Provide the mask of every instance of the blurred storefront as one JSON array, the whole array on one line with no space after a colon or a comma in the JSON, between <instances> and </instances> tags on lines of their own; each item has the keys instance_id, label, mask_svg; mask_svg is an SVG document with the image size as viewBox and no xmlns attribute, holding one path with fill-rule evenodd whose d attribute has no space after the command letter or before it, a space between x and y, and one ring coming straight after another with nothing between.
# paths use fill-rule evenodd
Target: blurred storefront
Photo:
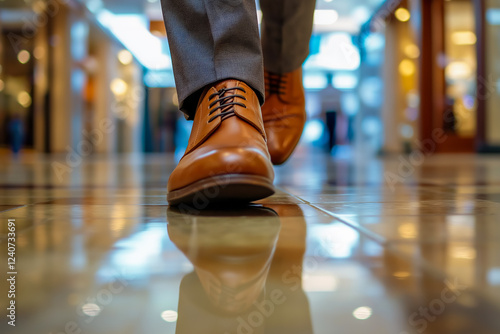
<instances>
[{"instance_id":1,"label":"blurred storefront","mask_svg":"<svg viewBox=\"0 0 500 334\"><path fill-rule=\"evenodd\" d=\"M500 12L499 2L480 0L397 0L385 2L363 28L361 35L361 43L366 59L374 55L369 46L369 40L375 36L385 35L384 63L380 65L384 86L384 106L381 113L384 125L384 138L383 151L391 153L419 149L436 152L500 152L500 138L498 128L500 124L498 109L500 95L498 65Z\"/></svg>"},{"instance_id":2,"label":"blurred storefront","mask_svg":"<svg viewBox=\"0 0 500 334\"><path fill-rule=\"evenodd\" d=\"M2 1L0 15L1 46L0 101L2 134L0 141L2 147L12 146L15 136L10 125L13 119L19 120L22 130L22 147L40 152L65 153L76 151L81 155L88 155L92 153L135 152L142 150L141 137L145 93L142 81L142 67L120 41L96 20L86 7L77 2L53 0L49 1Z\"/></svg>"},{"instance_id":3,"label":"blurred storefront","mask_svg":"<svg viewBox=\"0 0 500 334\"><path fill-rule=\"evenodd\" d=\"M478 42L478 52L480 56L480 61L478 67L478 103L479 139L480 148L485 151L489 151L500 152L500 77L500 62L497 60L500 53L500 1L496 0L482 0L477 3L475 8L479 13L479 21L476 26L481 33Z\"/></svg>"}]
</instances>

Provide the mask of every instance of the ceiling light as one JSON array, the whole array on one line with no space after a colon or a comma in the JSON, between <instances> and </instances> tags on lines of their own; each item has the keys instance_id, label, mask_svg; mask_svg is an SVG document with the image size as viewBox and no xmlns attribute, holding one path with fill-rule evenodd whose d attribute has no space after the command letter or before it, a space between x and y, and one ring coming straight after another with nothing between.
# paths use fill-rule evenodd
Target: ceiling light
<instances>
[{"instance_id":1,"label":"ceiling light","mask_svg":"<svg viewBox=\"0 0 500 334\"><path fill-rule=\"evenodd\" d=\"M405 55L410 58L415 59L420 57L420 51L418 47L414 44L410 44L406 46L404 50Z\"/></svg>"},{"instance_id":2,"label":"ceiling light","mask_svg":"<svg viewBox=\"0 0 500 334\"><path fill-rule=\"evenodd\" d=\"M415 65L411 60L406 59L402 61L399 66L399 71L402 76L410 76L414 74L416 70Z\"/></svg>"},{"instance_id":3,"label":"ceiling light","mask_svg":"<svg viewBox=\"0 0 500 334\"><path fill-rule=\"evenodd\" d=\"M446 77L453 80L467 79L468 78L472 75L472 70L470 66L466 62L458 61L454 61L456 62L452 62L445 68Z\"/></svg>"},{"instance_id":4,"label":"ceiling light","mask_svg":"<svg viewBox=\"0 0 500 334\"><path fill-rule=\"evenodd\" d=\"M126 93L128 89L128 85L127 84L124 80L117 78L111 82L111 83L110 87L112 92L117 96L122 96Z\"/></svg>"},{"instance_id":5,"label":"ceiling light","mask_svg":"<svg viewBox=\"0 0 500 334\"><path fill-rule=\"evenodd\" d=\"M178 313L175 311L171 310L167 310L163 312L162 311L161 317L164 321L169 322L176 322L178 317Z\"/></svg>"},{"instance_id":6,"label":"ceiling light","mask_svg":"<svg viewBox=\"0 0 500 334\"><path fill-rule=\"evenodd\" d=\"M86 315L92 317L99 315L102 310L97 304L91 303L87 303L82 306L82 312Z\"/></svg>"},{"instance_id":7,"label":"ceiling light","mask_svg":"<svg viewBox=\"0 0 500 334\"><path fill-rule=\"evenodd\" d=\"M369 307L360 307L353 311L353 315L356 319L361 320L365 320L371 317L372 313L372 309Z\"/></svg>"},{"instance_id":8,"label":"ceiling light","mask_svg":"<svg viewBox=\"0 0 500 334\"><path fill-rule=\"evenodd\" d=\"M314 17L314 24L319 25L329 25L333 24L338 21L339 16L337 11L333 10L315 10Z\"/></svg>"},{"instance_id":9,"label":"ceiling light","mask_svg":"<svg viewBox=\"0 0 500 334\"><path fill-rule=\"evenodd\" d=\"M356 22L357 22L361 25L368 21L372 15L370 10L365 6L357 6L352 12L352 16Z\"/></svg>"},{"instance_id":10,"label":"ceiling light","mask_svg":"<svg viewBox=\"0 0 500 334\"><path fill-rule=\"evenodd\" d=\"M410 20L411 16L410 12L405 8L400 8L395 11L395 15L398 20L402 22L406 22Z\"/></svg>"},{"instance_id":11,"label":"ceiling light","mask_svg":"<svg viewBox=\"0 0 500 334\"><path fill-rule=\"evenodd\" d=\"M459 45L472 45L476 44L477 40L476 34L471 31L458 31L453 33L452 32L451 38L454 44Z\"/></svg>"},{"instance_id":12,"label":"ceiling light","mask_svg":"<svg viewBox=\"0 0 500 334\"><path fill-rule=\"evenodd\" d=\"M128 65L132 63L133 59L133 57L131 53L127 50L121 50L118 54L118 59L122 65Z\"/></svg>"},{"instance_id":13,"label":"ceiling light","mask_svg":"<svg viewBox=\"0 0 500 334\"><path fill-rule=\"evenodd\" d=\"M25 91L21 91L17 96L17 102L25 108L26 108L30 107L32 103L32 99L29 93Z\"/></svg>"},{"instance_id":14,"label":"ceiling light","mask_svg":"<svg viewBox=\"0 0 500 334\"><path fill-rule=\"evenodd\" d=\"M26 50L22 50L18 53L17 57L18 61L22 64L26 64L30 60L31 56L29 52Z\"/></svg>"}]
</instances>

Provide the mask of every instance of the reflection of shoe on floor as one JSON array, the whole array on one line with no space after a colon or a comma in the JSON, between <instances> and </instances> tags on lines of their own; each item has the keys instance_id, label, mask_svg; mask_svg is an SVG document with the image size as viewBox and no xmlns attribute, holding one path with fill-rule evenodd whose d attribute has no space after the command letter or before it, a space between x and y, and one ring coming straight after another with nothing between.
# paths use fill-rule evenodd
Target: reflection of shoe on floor
<instances>
[{"instance_id":1,"label":"reflection of shoe on floor","mask_svg":"<svg viewBox=\"0 0 500 334\"><path fill-rule=\"evenodd\" d=\"M266 333L313 334L308 300L301 287L301 274L302 262L305 250L305 221L301 208L296 205L274 205L270 208L256 207L234 211L200 211L198 215L181 213L182 209L170 207L167 211L168 229L171 240L188 258L194 266L196 274L192 273L185 276L180 285L176 334L202 333L207 334L234 333L245 333L262 334ZM280 295L281 302L276 302L276 292ZM280 238L276 244L278 233Z\"/></svg>"},{"instance_id":2,"label":"reflection of shoe on floor","mask_svg":"<svg viewBox=\"0 0 500 334\"><path fill-rule=\"evenodd\" d=\"M233 202L250 202L270 196L274 193L273 181L274 173L266 143L266 137L258 98L252 89L243 82L234 80L227 80L212 86L201 99L196 113L187 151L170 177L168 184L168 192L167 199L172 206L184 203L200 209L208 203Z\"/></svg>"},{"instance_id":3,"label":"reflection of shoe on floor","mask_svg":"<svg viewBox=\"0 0 500 334\"><path fill-rule=\"evenodd\" d=\"M293 152L298 144L303 131L306 120L305 101L305 95L302 80L302 70L301 68L293 72L285 74L275 74L265 71L266 87L266 101L262 109L264 124L268 139L268 147L272 161L276 165L283 164L290 156Z\"/></svg>"},{"instance_id":4,"label":"reflection of shoe on floor","mask_svg":"<svg viewBox=\"0 0 500 334\"><path fill-rule=\"evenodd\" d=\"M307 224L302 209L296 204L276 205L272 205L267 206L278 214L282 223L279 238L273 259L271 271L270 279L276 279L280 280L283 273L288 270L293 265L298 266L302 266L303 259L306 249Z\"/></svg>"},{"instance_id":5,"label":"reflection of shoe on floor","mask_svg":"<svg viewBox=\"0 0 500 334\"><path fill-rule=\"evenodd\" d=\"M213 308L225 314L233 315L241 313L252 307L263 291L280 228L280 221L275 212L269 209L260 207L250 207L235 211L203 211L198 215L183 214L178 209L170 207L167 211L169 238L183 252L193 265L200 282Z\"/></svg>"},{"instance_id":6,"label":"reflection of shoe on floor","mask_svg":"<svg viewBox=\"0 0 500 334\"><path fill-rule=\"evenodd\" d=\"M271 291L278 289L284 292L286 302L278 307L270 318L266 321L266 332L271 333L304 334L312 334L313 332L308 299L302 288L303 278L302 276L308 272L303 272L304 261L304 257L306 250L306 242L307 226L302 209L297 205L269 205L268 207L272 209L280 216L281 226L279 238L276 248L266 284L266 291Z\"/></svg>"}]
</instances>

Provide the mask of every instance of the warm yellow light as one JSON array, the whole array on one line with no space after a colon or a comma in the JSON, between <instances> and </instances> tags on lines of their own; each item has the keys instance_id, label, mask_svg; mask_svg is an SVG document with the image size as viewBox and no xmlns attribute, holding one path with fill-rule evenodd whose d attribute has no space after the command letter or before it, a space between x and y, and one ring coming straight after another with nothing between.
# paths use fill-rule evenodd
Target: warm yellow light
<instances>
[{"instance_id":1,"label":"warm yellow light","mask_svg":"<svg viewBox=\"0 0 500 334\"><path fill-rule=\"evenodd\" d=\"M407 223L400 225L398 228L398 232L401 237L407 239L412 239L417 237L418 236L418 232L415 225L411 223Z\"/></svg>"},{"instance_id":2,"label":"warm yellow light","mask_svg":"<svg viewBox=\"0 0 500 334\"><path fill-rule=\"evenodd\" d=\"M30 60L31 56L29 52L26 50L22 50L18 53L17 57L18 61L22 64L26 64Z\"/></svg>"},{"instance_id":3,"label":"warm yellow light","mask_svg":"<svg viewBox=\"0 0 500 334\"><path fill-rule=\"evenodd\" d=\"M4 81L0 79L0 92L2 92L4 90L5 86Z\"/></svg>"},{"instance_id":4,"label":"warm yellow light","mask_svg":"<svg viewBox=\"0 0 500 334\"><path fill-rule=\"evenodd\" d=\"M454 258L466 259L471 260L476 258L476 251L474 248L468 247L457 247L459 248L455 248L452 253Z\"/></svg>"},{"instance_id":5,"label":"warm yellow light","mask_svg":"<svg viewBox=\"0 0 500 334\"><path fill-rule=\"evenodd\" d=\"M121 50L118 54L118 59L122 65L128 65L132 63L133 59L133 57L131 53L127 50Z\"/></svg>"},{"instance_id":6,"label":"warm yellow light","mask_svg":"<svg viewBox=\"0 0 500 334\"><path fill-rule=\"evenodd\" d=\"M469 78L472 74L472 70L469 64L459 61L458 61L450 63L446 68L445 71L446 77L453 80Z\"/></svg>"},{"instance_id":7,"label":"warm yellow light","mask_svg":"<svg viewBox=\"0 0 500 334\"><path fill-rule=\"evenodd\" d=\"M420 51L418 47L414 44L410 44L406 46L404 50L405 55L410 58L415 59L420 57Z\"/></svg>"},{"instance_id":8,"label":"warm yellow light","mask_svg":"<svg viewBox=\"0 0 500 334\"><path fill-rule=\"evenodd\" d=\"M399 71L402 76L410 76L414 74L416 70L415 64L410 60L406 59L402 61L399 66Z\"/></svg>"},{"instance_id":9,"label":"warm yellow light","mask_svg":"<svg viewBox=\"0 0 500 334\"><path fill-rule=\"evenodd\" d=\"M17 96L17 102L22 106L25 108L26 108L30 107L32 103L32 99L29 93L25 91L21 91Z\"/></svg>"},{"instance_id":10,"label":"warm yellow light","mask_svg":"<svg viewBox=\"0 0 500 334\"><path fill-rule=\"evenodd\" d=\"M40 14L44 13L47 9L47 4L43 1L35 1L37 2L33 2L32 8L35 13Z\"/></svg>"},{"instance_id":11,"label":"warm yellow light","mask_svg":"<svg viewBox=\"0 0 500 334\"><path fill-rule=\"evenodd\" d=\"M120 96L124 95L127 91L128 90L128 86L126 82L124 80L117 78L112 81L110 86L111 90L116 96Z\"/></svg>"},{"instance_id":12,"label":"warm yellow light","mask_svg":"<svg viewBox=\"0 0 500 334\"><path fill-rule=\"evenodd\" d=\"M410 277L410 273L405 271L398 271L393 274L393 276L399 279L404 279Z\"/></svg>"},{"instance_id":13,"label":"warm yellow light","mask_svg":"<svg viewBox=\"0 0 500 334\"><path fill-rule=\"evenodd\" d=\"M400 8L395 11L395 15L398 20L402 22L406 22L410 20L411 16L410 12L405 8Z\"/></svg>"},{"instance_id":14,"label":"warm yellow light","mask_svg":"<svg viewBox=\"0 0 500 334\"><path fill-rule=\"evenodd\" d=\"M457 45L472 45L476 44L477 40L476 34L470 31L458 31L453 33L452 32L451 38L453 43Z\"/></svg>"},{"instance_id":15,"label":"warm yellow light","mask_svg":"<svg viewBox=\"0 0 500 334\"><path fill-rule=\"evenodd\" d=\"M35 59L42 59L45 54L45 49L43 47L39 46L40 47L36 47L33 51L33 55Z\"/></svg>"}]
</instances>

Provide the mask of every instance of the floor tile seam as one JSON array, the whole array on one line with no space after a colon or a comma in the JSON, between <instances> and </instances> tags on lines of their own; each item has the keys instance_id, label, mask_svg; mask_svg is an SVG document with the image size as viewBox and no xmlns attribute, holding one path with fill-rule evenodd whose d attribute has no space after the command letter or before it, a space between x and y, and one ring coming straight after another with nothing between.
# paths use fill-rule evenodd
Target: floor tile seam
<instances>
[{"instance_id":1,"label":"floor tile seam","mask_svg":"<svg viewBox=\"0 0 500 334\"><path fill-rule=\"evenodd\" d=\"M289 196L296 199L300 201L301 203L298 204L308 204L308 202L297 196L292 194L288 191L284 189L280 186L275 186L275 188L279 190L288 196Z\"/></svg>"},{"instance_id":2,"label":"floor tile seam","mask_svg":"<svg viewBox=\"0 0 500 334\"><path fill-rule=\"evenodd\" d=\"M3 214L7 212L12 211L26 207L30 205L31 204L24 204L26 205L16 206L13 208L8 209L6 210L0 211L0 214Z\"/></svg>"},{"instance_id":3,"label":"floor tile seam","mask_svg":"<svg viewBox=\"0 0 500 334\"><path fill-rule=\"evenodd\" d=\"M286 193L290 196L297 199L307 205L326 214L327 216L332 217L361 233L362 233L369 238L384 246L385 240L379 235L359 226L357 226L336 216L327 210L324 209L308 202L298 196L294 195L287 191L281 188L278 188L282 191Z\"/></svg>"},{"instance_id":4,"label":"floor tile seam","mask_svg":"<svg viewBox=\"0 0 500 334\"><path fill-rule=\"evenodd\" d=\"M54 219L53 217L49 217L51 218L44 219L44 221L40 223L34 224L28 227L20 229L16 229L16 237L17 239L20 235L24 235L27 232L40 226L47 224L48 222L52 222ZM7 240L7 235L4 236L0 235L0 243L2 243L6 238ZM15 218L11 218L14 219L18 219L17 217Z\"/></svg>"},{"instance_id":5,"label":"floor tile seam","mask_svg":"<svg viewBox=\"0 0 500 334\"><path fill-rule=\"evenodd\" d=\"M308 205L336 219L359 232L378 243L384 248L399 257L412 263L423 270L423 272L429 274L436 279L440 279L443 281L447 279L454 279L452 277L438 267L433 265L432 263L420 257L416 258L413 254L406 254L398 250L397 245L386 238L363 227L352 223L342 217L340 217L327 210L310 203L305 203ZM487 300L489 300L487 295L484 295L479 289L472 287L468 288L474 293L481 296Z\"/></svg>"},{"instance_id":6,"label":"floor tile seam","mask_svg":"<svg viewBox=\"0 0 500 334\"><path fill-rule=\"evenodd\" d=\"M385 247L386 242L387 242L385 238L376 233L357 224L351 222L343 217L338 216L327 210L314 204L310 203L305 203L309 206L324 213L338 221L350 227L369 238L375 241Z\"/></svg>"},{"instance_id":7,"label":"floor tile seam","mask_svg":"<svg viewBox=\"0 0 500 334\"><path fill-rule=\"evenodd\" d=\"M433 278L442 280L443 282L448 279L453 279L455 278L448 274L437 266L433 265L432 263L421 257L415 257L414 254L408 254L400 251L395 243L379 235L360 226L357 226L342 218L338 217L334 214L314 205L308 204L308 205L319 210L338 220L368 237L378 243L384 248L393 254L413 264L422 269L423 272L430 274ZM477 295L482 296L486 301L493 302L489 297L480 290L473 286L468 286L469 290ZM500 306L494 305L494 307L498 308Z\"/></svg>"},{"instance_id":8,"label":"floor tile seam","mask_svg":"<svg viewBox=\"0 0 500 334\"><path fill-rule=\"evenodd\" d=\"M44 217L43 221L41 223L37 223L30 226L16 231L17 236L21 235L19 234L24 234L28 231L37 227L40 226L47 224L48 222L52 222L55 218L56 217ZM28 204L21 207L12 210L15 210L23 208L27 208L31 206L34 206L36 204ZM26 219L29 217L14 217L12 218L6 218L9 219ZM4 239L7 239L7 236L0 236L0 243L4 241ZM6 210L8 211L4 211L0 212L0 214L2 214L11 210Z\"/></svg>"},{"instance_id":9,"label":"floor tile seam","mask_svg":"<svg viewBox=\"0 0 500 334\"><path fill-rule=\"evenodd\" d=\"M490 217L488 216L495 217L499 215L495 214L474 214L452 213L444 213L442 214L388 214L382 215L384 214L365 214L367 215L359 214L339 214L339 216L345 216L366 217L444 217L455 216L478 217ZM323 203L303 203L312 206L319 206Z\"/></svg>"},{"instance_id":10,"label":"floor tile seam","mask_svg":"<svg viewBox=\"0 0 500 334\"><path fill-rule=\"evenodd\" d=\"M385 201L356 201L355 204L396 204L407 203L410 201L421 203L423 202L427 203L434 202L441 202L445 201L452 202L458 202L455 200L443 200L439 199L433 200L427 200L409 199L407 200L401 200L393 201L395 200ZM323 201L319 202L314 200L312 201L304 199L303 200L313 204L345 204L347 203L352 205L353 201L333 201L335 202ZM486 200L477 200L476 199L477 203L482 203L487 204L492 206L486 206L484 207L496 208L500 208L500 203L492 201ZM426 208L431 207L430 205Z\"/></svg>"}]
</instances>

